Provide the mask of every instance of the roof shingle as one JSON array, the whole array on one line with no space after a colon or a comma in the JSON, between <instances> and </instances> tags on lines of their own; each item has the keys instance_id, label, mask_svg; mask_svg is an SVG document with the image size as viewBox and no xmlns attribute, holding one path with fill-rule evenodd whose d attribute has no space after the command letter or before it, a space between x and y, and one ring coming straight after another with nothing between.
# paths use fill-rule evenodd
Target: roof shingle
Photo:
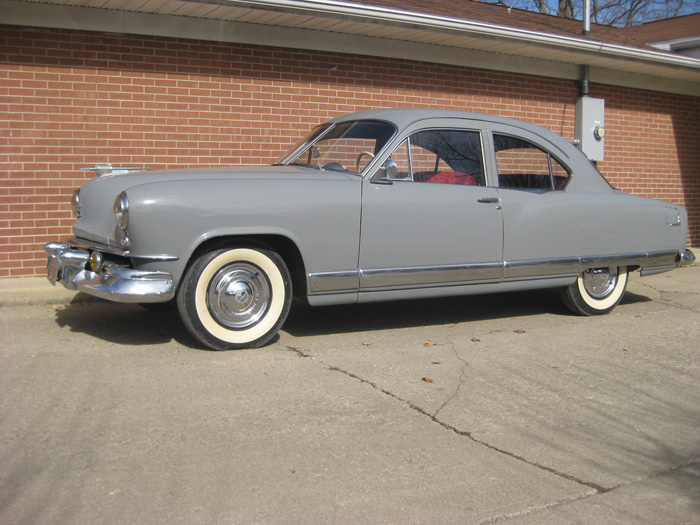
<instances>
[{"instance_id":1,"label":"roof shingle","mask_svg":"<svg viewBox=\"0 0 700 525\"><path fill-rule=\"evenodd\" d=\"M583 24L581 20L576 20L471 0L357 0L355 3L410 11L492 24L569 37L586 38L603 42L650 49L648 43L687 37L700 36L700 14L691 15L663 20L625 28L591 24L591 33L587 36L583 36Z\"/></svg>"}]
</instances>

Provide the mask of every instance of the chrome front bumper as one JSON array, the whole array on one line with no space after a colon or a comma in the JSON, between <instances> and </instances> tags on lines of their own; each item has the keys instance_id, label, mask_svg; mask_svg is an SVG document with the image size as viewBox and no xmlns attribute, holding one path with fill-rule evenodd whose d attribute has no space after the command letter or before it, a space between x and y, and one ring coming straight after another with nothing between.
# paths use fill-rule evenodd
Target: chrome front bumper
<instances>
[{"instance_id":1,"label":"chrome front bumper","mask_svg":"<svg viewBox=\"0 0 700 525\"><path fill-rule=\"evenodd\" d=\"M44 248L48 255L47 266L47 277L53 285L60 281L65 288L82 292L112 301L137 303L164 302L174 298L175 288L171 274L163 272L140 271L116 265L104 264L94 270L90 268L91 250L81 250L64 243L54 242L47 244Z\"/></svg>"}]
</instances>

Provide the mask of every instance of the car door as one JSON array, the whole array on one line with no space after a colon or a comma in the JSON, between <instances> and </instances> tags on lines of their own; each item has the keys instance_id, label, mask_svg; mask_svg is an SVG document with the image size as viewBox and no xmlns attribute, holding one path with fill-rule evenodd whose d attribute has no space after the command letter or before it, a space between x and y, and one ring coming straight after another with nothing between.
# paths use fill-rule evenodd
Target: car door
<instances>
[{"instance_id":1,"label":"car door","mask_svg":"<svg viewBox=\"0 0 700 525\"><path fill-rule=\"evenodd\" d=\"M504 228L504 281L572 275L578 272L578 258L587 242L578 232L582 230L581 195L566 193L566 188L572 177L572 171L566 162L565 154L545 139L526 130L505 125L489 123L490 153L487 157L494 163L490 171L496 175L495 180L503 208ZM594 232L586 232L587 237L595 236Z\"/></svg>"},{"instance_id":2,"label":"car door","mask_svg":"<svg viewBox=\"0 0 700 525\"><path fill-rule=\"evenodd\" d=\"M483 154L483 128L476 122L473 128L433 127L411 133L393 151L387 161L395 163L395 172L389 177L367 179L363 188L361 234L359 263L361 292L398 290L479 283L498 283L502 277L502 250L503 238L502 215L497 189L486 186L487 179Z\"/></svg>"}]
</instances>

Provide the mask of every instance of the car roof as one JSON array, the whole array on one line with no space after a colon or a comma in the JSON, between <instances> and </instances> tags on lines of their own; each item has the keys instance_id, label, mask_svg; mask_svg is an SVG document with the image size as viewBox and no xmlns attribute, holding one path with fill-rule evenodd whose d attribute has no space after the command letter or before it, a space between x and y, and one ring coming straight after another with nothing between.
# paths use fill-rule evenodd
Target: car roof
<instances>
[{"instance_id":1,"label":"car roof","mask_svg":"<svg viewBox=\"0 0 700 525\"><path fill-rule=\"evenodd\" d=\"M472 120L502 124L519 128L530 132L543 138L565 152L570 152L571 143L559 135L545 128L522 121L490 114L452 110L421 108L386 108L361 111L339 116L329 121L335 123L359 120L379 120L392 123L400 130L421 120L434 119L457 119Z\"/></svg>"},{"instance_id":2,"label":"car roof","mask_svg":"<svg viewBox=\"0 0 700 525\"><path fill-rule=\"evenodd\" d=\"M386 108L361 111L344 115L331 119L331 122L339 122L368 119L389 121L401 128L418 121L427 119L446 118L454 118L487 121L513 125L520 127L530 127L534 130L541 128L525 122L489 114L441 109Z\"/></svg>"}]
</instances>

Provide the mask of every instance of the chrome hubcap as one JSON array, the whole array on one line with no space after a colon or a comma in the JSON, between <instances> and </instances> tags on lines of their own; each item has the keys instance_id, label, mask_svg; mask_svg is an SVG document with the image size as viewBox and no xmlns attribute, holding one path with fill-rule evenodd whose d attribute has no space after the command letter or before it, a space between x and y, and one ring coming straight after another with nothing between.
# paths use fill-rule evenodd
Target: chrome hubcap
<instances>
[{"instance_id":1,"label":"chrome hubcap","mask_svg":"<svg viewBox=\"0 0 700 525\"><path fill-rule=\"evenodd\" d=\"M223 326L233 329L245 329L258 323L264 316L270 304L271 292L271 287L265 275L257 266L242 262L236 262L224 267L214 276L209 285L207 293L207 305L213 318Z\"/></svg>"},{"instance_id":2,"label":"chrome hubcap","mask_svg":"<svg viewBox=\"0 0 700 525\"><path fill-rule=\"evenodd\" d=\"M596 299L603 299L611 294L617 285L618 275L617 267L613 268L597 268L586 270L583 274L583 280L584 288L590 296Z\"/></svg>"}]
</instances>

